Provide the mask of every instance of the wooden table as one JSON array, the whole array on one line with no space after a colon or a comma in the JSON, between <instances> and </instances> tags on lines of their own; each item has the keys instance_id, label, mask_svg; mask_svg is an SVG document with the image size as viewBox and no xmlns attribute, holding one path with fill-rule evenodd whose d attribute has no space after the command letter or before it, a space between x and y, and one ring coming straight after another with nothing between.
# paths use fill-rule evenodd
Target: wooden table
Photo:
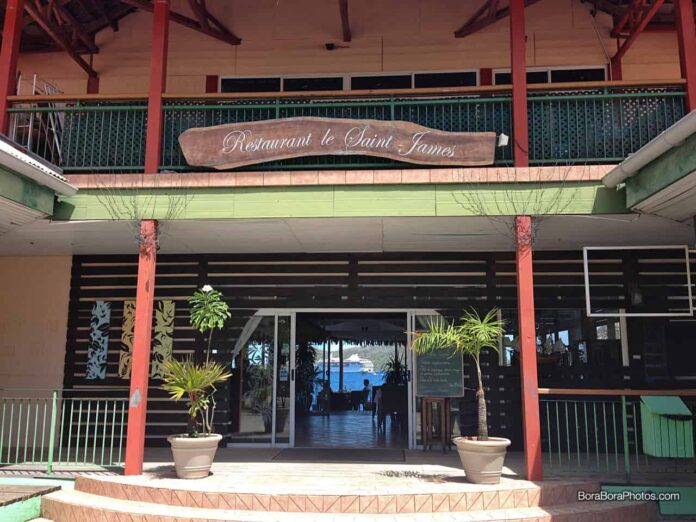
<instances>
[{"instance_id":1,"label":"wooden table","mask_svg":"<svg viewBox=\"0 0 696 522\"><path fill-rule=\"evenodd\" d=\"M449 398L423 397L421 408L421 430L423 450L432 449L433 441L433 434L435 426L434 411L434 406L437 406L440 412L440 427L439 425L440 440L443 452L447 451L451 449L451 430L449 406Z\"/></svg>"}]
</instances>

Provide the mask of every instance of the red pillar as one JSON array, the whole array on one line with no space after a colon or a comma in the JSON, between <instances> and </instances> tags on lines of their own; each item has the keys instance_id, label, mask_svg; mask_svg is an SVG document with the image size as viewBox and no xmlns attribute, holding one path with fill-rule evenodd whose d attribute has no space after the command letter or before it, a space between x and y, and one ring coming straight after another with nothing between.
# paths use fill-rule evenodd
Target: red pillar
<instances>
[{"instance_id":1,"label":"red pillar","mask_svg":"<svg viewBox=\"0 0 696 522\"><path fill-rule=\"evenodd\" d=\"M15 94L16 90L17 65L23 21L23 10L24 0L7 0L2 37L2 46L0 52L0 133L7 134L9 123L9 114L7 110L9 105L7 97Z\"/></svg>"},{"instance_id":2,"label":"red pillar","mask_svg":"<svg viewBox=\"0 0 696 522\"><path fill-rule=\"evenodd\" d=\"M140 226L140 238L134 331L127 431L125 465L125 475L138 475L142 473L143 465L149 372L151 338L155 283L157 222L153 220L142 220Z\"/></svg>"},{"instance_id":3,"label":"red pillar","mask_svg":"<svg viewBox=\"0 0 696 522\"><path fill-rule=\"evenodd\" d=\"M690 111L696 110L696 25L694 21L694 12L692 0L675 0L675 13L677 24L677 34L679 46L680 60L682 77L687 81L687 110Z\"/></svg>"},{"instance_id":4,"label":"red pillar","mask_svg":"<svg viewBox=\"0 0 696 522\"><path fill-rule=\"evenodd\" d=\"M537 369L535 313L533 279L532 232L532 221L530 216L516 216L515 223L517 244L516 259L518 291L518 316L523 419L524 447L527 480L539 481L543 479L541 447L541 432L539 408Z\"/></svg>"},{"instance_id":5,"label":"red pillar","mask_svg":"<svg viewBox=\"0 0 696 522\"><path fill-rule=\"evenodd\" d=\"M622 80L622 61L620 56L615 56L611 58L610 64L611 80L614 81L618 81Z\"/></svg>"},{"instance_id":6,"label":"red pillar","mask_svg":"<svg viewBox=\"0 0 696 522\"><path fill-rule=\"evenodd\" d=\"M511 72L513 107L513 127L514 161L515 167L529 167L529 148L527 102L526 57L526 41L524 13L525 7L525 0L510 0L510 36L511 58Z\"/></svg>"},{"instance_id":7,"label":"red pillar","mask_svg":"<svg viewBox=\"0 0 696 522\"><path fill-rule=\"evenodd\" d=\"M87 82L87 94L98 94L99 92L99 84L100 86L99 77L97 76L89 76Z\"/></svg>"},{"instance_id":8,"label":"red pillar","mask_svg":"<svg viewBox=\"0 0 696 522\"><path fill-rule=\"evenodd\" d=\"M145 167L145 173L158 173L161 159L163 118L162 117L162 95L166 88L167 55L169 22L169 0L154 0L153 29L150 68L150 86L149 91Z\"/></svg>"},{"instance_id":9,"label":"red pillar","mask_svg":"<svg viewBox=\"0 0 696 522\"><path fill-rule=\"evenodd\" d=\"M130 388L130 396L126 448L125 475L141 474L143 468L151 339L155 285L157 224L156 220L142 220L140 224L140 241L136 299L136 308ZM165 90L169 15L169 0L155 0L154 6L150 82L146 143L145 174L157 174L160 166L162 141L162 94Z\"/></svg>"}]
</instances>

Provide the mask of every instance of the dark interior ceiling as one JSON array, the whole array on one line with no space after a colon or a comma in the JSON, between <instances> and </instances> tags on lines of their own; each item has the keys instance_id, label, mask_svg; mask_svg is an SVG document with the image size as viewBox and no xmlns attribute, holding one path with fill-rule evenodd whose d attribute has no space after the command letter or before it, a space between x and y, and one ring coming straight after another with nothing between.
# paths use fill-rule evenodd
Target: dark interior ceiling
<instances>
[{"instance_id":1,"label":"dark interior ceiling","mask_svg":"<svg viewBox=\"0 0 696 522\"><path fill-rule=\"evenodd\" d=\"M600 11L605 12L614 16L616 22L626 11L632 4L635 4L635 0L580 0L584 3L593 5ZM660 8L651 21L648 27L670 29L674 27L675 20L674 11L674 0L666 0ZM655 0L647 0L645 8L648 9Z\"/></svg>"},{"instance_id":2,"label":"dark interior ceiling","mask_svg":"<svg viewBox=\"0 0 696 522\"><path fill-rule=\"evenodd\" d=\"M22 36L21 47L22 52L42 52L63 50L67 44L77 55L99 52L94 40L95 33L107 28L117 32L119 20L136 10L135 5L151 6L151 0L142 0L126 2L122 0L25 0L25 24ZM192 19L189 12L179 18L189 18L183 21L184 25L195 26L197 15L201 25L212 35L227 40L234 44L239 43L234 35L222 25L211 29L209 25L219 22L209 15L209 21L196 5L205 5L201 0L189 1L193 11L198 10ZM596 9L613 15L616 22L636 0L580 0L584 3L593 5ZM674 0L666 0L650 22L649 27L656 29L671 29L674 25ZM1 13L0 24L3 23L6 0L0 0ZM467 0L477 4L489 4L491 0ZM350 5L350 0L339 0L346 10ZM346 25L349 29L347 12L342 12ZM648 0L645 6L646 10L654 1ZM345 41L350 41L349 30ZM37 17L43 20L38 22Z\"/></svg>"},{"instance_id":3,"label":"dark interior ceiling","mask_svg":"<svg viewBox=\"0 0 696 522\"><path fill-rule=\"evenodd\" d=\"M35 7L50 25L54 29L66 39L78 53L89 53L95 51L94 34L106 28L117 31L119 20L136 9L118 0L62 0L44 1L25 0L25 5ZM21 47L21 52L34 52L61 51L62 49L56 42L29 12L25 11ZM2 0L2 19L0 23L3 24L6 0ZM48 13L49 4L52 8L52 13ZM90 41L94 47L90 46Z\"/></svg>"}]
</instances>

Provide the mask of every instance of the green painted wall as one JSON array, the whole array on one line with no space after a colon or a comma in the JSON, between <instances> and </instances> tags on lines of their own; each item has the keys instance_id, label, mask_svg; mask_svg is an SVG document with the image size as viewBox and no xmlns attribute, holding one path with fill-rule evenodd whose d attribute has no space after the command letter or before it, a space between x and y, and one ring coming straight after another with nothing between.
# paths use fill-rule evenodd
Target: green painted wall
<instances>
[{"instance_id":1,"label":"green painted wall","mask_svg":"<svg viewBox=\"0 0 696 522\"><path fill-rule=\"evenodd\" d=\"M54 192L50 189L42 186L29 179L24 177L4 168L0 168L0 196L6 198L30 208L44 213L49 215L53 214L54 206Z\"/></svg>"},{"instance_id":2,"label":"green painted wall","mask_svg":"<svg viewBox=\"0 0 696 522\"><path fill-rule=\"evenodd\" d=\"M696 170L696 133L677 147L673 148L644 167L634 176L626 180L626 199L627 207L630 208Z\"/></svg>"},{"instance_id":3,"label":"green painted wall","mask_svg":"<svg viewBox=\"0 0 696 522\"><path fill-rule=\"evenodd\" d=\"M0 507L0 521L15 522L25 522L40 517L41 513L41 496L36 496L26 500L13 503Z\"/></svg>"},{"instance_id":4,"label":"green painted wall","mask_svg":"<svg viewBox=\"0 0 696 522\"><path fill-rule=\"evenodd\" d=\"M480 215L553 214L583 214L626 213L622 194L592 182L557 184L480 184L464 186L460 184L421 185L325 186L228 188L192 188L186 193L179 189L140 191L137 195L127 190L81 190L75 196L60 199L54 218L64 220L117 219L172 219L168 207L175 206L183 209L173 219L224 219L310 217L469 216Z\"/></svg>"}]
</instances>

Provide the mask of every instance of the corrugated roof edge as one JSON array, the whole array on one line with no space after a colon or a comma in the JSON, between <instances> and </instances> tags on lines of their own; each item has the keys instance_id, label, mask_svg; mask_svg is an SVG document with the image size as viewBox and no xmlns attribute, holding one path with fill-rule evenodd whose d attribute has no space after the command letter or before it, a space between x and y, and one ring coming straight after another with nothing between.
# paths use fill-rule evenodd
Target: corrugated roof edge
<instances>
[{"instance_id":1,"label":"corrugated roof edge","mask_svg":"<svg viewBox=\"0 0 696 522\"><path fill-rule=\"evenodd\" d=\"M53 190L59 195L64 195L69 196L75 194L78 189L69 183L67 179L62 175L62 170L58 167L35 155L25 150L19 145L5 136L0 135L0 164Z\"/></svg>"}]
</instances>

